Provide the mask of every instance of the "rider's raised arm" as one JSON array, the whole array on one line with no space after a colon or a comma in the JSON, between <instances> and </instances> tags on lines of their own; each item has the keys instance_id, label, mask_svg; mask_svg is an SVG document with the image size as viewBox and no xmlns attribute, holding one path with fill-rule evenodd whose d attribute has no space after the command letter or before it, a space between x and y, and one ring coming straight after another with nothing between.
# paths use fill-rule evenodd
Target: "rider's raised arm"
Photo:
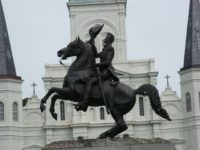
<instances>
[{"instance_id":1,"label":"rider's raised arm","mask_svg":"<svg viewBox=\"0 0 200 150\"><path fill-rule=\"evenodd\" d=\"M98 54L96 46L93 44L92 43L92 48L94 55L96 58L99 57L99 54Z\"/></svg>"},{"instance_id":2,"label":"rider's raised arm","mask_svg":"<svg viewBox=\"0 0 200 150\"><path fill-rule=\"evenodd\" d=\"M90 39L88 42L90 45L93 53L95 57L95 58L99 57L99 55L97 51L97 49L95 45L95 43L93 39Z\"/></svg>"}]
</instances>

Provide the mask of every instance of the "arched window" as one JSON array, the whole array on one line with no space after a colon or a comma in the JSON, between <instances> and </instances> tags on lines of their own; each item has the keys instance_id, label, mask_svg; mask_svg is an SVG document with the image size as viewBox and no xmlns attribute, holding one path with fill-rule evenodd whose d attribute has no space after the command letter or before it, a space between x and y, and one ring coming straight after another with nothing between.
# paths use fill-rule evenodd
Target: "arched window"
<instances>
[{"instance_id":1,"label":"arched window","mask_svg":"<svg viewBox=\"0 0 200 150\"><path fill-rule=\"evenodd\" d=\"M143 97L139 97L139 106L140 116L144 116L144 101Z\"/></svg>"},{"instance_id":2,"label":"arched window","mask_svg":"<svg viewBox=\"0 0 200 150\"><path fill-rule=\"evenodd\" d=\"M1 101L0 104L0 121L4 121L4 105Z\"/></svg>"},{"instance_id":3,"label":"arched window","mask_svg":"<svg viewBox=\"0 0 200 150\"><path fill-rule=\"evenodd\" d=\"M60 108L61 120L65 120L65 109L64 102L62 100L60 103Z\"/></svg>"},{"instance_id":4,"label":"arched window","mask_svg":"<svg viewBox=\"0 0 200 150\"><path fill-rule=\"evenodd\" d=\"M199 93L199 108L200 106L200 91Z\"/></svg>"},{"instance_id":5,"label":"arched window","mask_svg":"<svg viewBox=\"0 0 200 150\"><path fill-rule=\"evenodd\" d=\"M100 110L100 120L105 120L105 112L103 107L101 107Z\"/></svg>"},{"instance_id":6,"label":"arched window","mask_svg":"<svg viewBox=\"0 0 200 150\"><path fill-rule=\"evenodd\" d=\"M95 119L94 115L95 117L94 112L94 108L92 108L90 109L91 121L94 121Z\"/></svg>"},{"instance_id":7,"label":"arched window","mask_svg":"<svg viewBox=\"0 0 200 150\"><path fill-rule=\"evenodd\" d=\"M190 93L186 93L186 110L187 112L191 112L192 110L191 101L191 97Z\"/></svg>"},{"instance_id":8,"label":"arched window","mask_svg":"<svg viewBox=\"0 0 200 150\"><path fill-rule=\"evenodd\" d=\"M19 117L18 112L18 105L15 101L13 104L13 121L18 121L19 118L17 117Z\"/></svg>"}]
</instances>

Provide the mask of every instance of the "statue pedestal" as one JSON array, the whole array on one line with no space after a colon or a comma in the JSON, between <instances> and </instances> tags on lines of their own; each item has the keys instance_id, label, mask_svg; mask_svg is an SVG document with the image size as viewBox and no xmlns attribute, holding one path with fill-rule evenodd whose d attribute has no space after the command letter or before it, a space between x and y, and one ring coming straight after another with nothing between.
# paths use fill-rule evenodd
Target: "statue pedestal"
<instances>
[{"instance_id":1,"label":"statue pedestal","mask_svg":"<svg viewBox=\"0 0 200 150\"><path fill-rule=\"evenodd\" d=\"M148 139L128 138L117 138L115 139L107 139L103 140L99 139L77 140L69 141L62 141L54 142L45 146L42 150L176 150L175 147L176 146L168 141L160 139Z\"/></svg>"}]
</instances>

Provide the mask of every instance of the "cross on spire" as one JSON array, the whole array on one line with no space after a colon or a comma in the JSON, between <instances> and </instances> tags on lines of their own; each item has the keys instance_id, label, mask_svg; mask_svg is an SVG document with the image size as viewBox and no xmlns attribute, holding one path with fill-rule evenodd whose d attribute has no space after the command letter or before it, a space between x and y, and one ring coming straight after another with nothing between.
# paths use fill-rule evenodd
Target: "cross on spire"
<instances>
[{"instance_id":1,"label":"cross on spire","mask_svg":"<svg viewBox=\"0 0 200 150\"><path fill-rule=\"evenodd\" d=\"M170 88L169 81L170 77L171 78L168 74L164 77L167 79L167 88L169 89Z\"/></svg>"},{"instance_id":2,"label":"cross on spire","mask_svg":"<svg viewBox=\"0 0 200 150\"><path fill-rule=\"evenodd\" d=\"M33 88L33 96L36 96L36 90L35 90L37 85L34 81L31 85Z\"/></svg>"}]
</instances>

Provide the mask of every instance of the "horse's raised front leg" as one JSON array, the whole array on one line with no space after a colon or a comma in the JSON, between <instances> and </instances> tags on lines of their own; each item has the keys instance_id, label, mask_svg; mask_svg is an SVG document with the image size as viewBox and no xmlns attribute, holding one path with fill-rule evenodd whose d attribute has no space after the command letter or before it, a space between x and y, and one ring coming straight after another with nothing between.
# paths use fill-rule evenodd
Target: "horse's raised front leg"
<instances>
[{"instance_id":1,"label":"horse's raised front leg","mask_svg":"<svg viewBox=\"0 0 200 150\"><path fill-rule=\"evenodd\" d=\"M41 99L40 108L41 112L43 112L46 108L45 104L47 100L53 93L57 93L61 95L66 95L66 93L69 98L69 96L72 97L69 93L69 91L73 91L69 88L59 88L53 87L50 89L49 90L45 96Z\"/></svg>"},{"instance_id":2,"label":"horse's raised front leg","mask_svg":"<svg viewBox=\"0 0 200 150\"><path fill-rule=\"evenodd\" d=\"M111 113L111 114L114 119L116 123L116 125L112 128L103 133L99 136L100 139L104 139L108 137L112 138L118 134L124 131L128 128L123 118L123 117L118 110L114 109L116 110L112 110Z\"/></svg>"},{"instance_id":3,"label":"horse's raised front leg","mask_svg":"<svg viewBox=\"0 0 200 150\"><path fill-rule=\"evenodd\" d=\"M40 108L41 112L43 112L46 108L45 104L47 100L51 95L52 94L57 90L55 89L57 88L53 87L51 88L50 88L45 96L41 99Z\"/></svg>"},{"instance_id":4,"label":"horse's raised front leg","mask_svg":"<svg viewBox=\"0 0 200 150\"><path fill-rule=\"evenodd\" d=\"M55 113L55 103L57 99L65 99L66 98L65 95L56 94L54 95L53 96L51 100L50 110L49 108L49 110L52 116L56 121L57 119L57 113Z\"/></svg>"}]
</instances>

